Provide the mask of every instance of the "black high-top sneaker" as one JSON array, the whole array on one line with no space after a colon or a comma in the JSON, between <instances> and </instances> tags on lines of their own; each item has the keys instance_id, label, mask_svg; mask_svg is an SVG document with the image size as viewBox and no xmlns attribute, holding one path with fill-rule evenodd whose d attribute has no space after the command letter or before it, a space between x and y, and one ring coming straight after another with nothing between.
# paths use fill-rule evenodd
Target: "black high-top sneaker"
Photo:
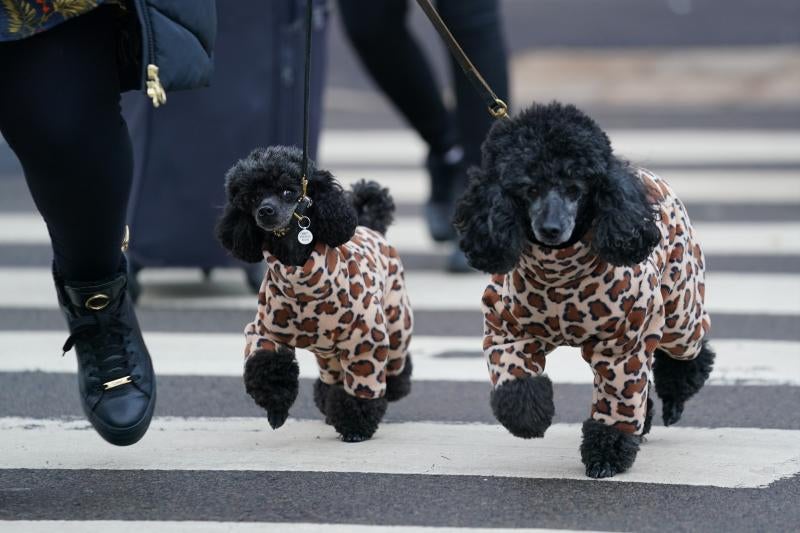
<instances>
[{"instance_id":1,"label":"black high-top sneaker","mask_svg":"<svg viewBox=\"0 0 800 533\"><path fill-rule=\"evenodd\" d=\"M431 196L425 207L425 215L430 234L434 241L441 242L450 241L456 239L456 233L452 223L456 194L463 188L466 178L463 156L463 149L456 145L444 154L440 155L429 153L425 163L431 180Z\"/></svg>"},{"instance_id":2,"label":"black high-top sneaker","mask_svg":"<svg viewBox=\"0 0 800 533\"><path fill-rule=\"evenodd\" d=\"M100 435L110 443L121 446L133 444L141 438L149 427L156 399L156 384L150 356L144 343L131 300L127 293L126 263L124 258L120 269L114 277L102 281L75 283L63 280L53 268L60 307L66 318L70 334L64 346L64 354L75 346L78 362L78 383L83 410L91 423Z\"/></svg>"}]
</instances>

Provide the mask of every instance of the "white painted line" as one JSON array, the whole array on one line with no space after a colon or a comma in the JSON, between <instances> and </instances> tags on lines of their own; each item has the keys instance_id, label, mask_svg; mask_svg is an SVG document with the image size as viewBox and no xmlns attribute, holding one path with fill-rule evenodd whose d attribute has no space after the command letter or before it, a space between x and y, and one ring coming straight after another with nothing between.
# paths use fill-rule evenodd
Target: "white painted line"
<instances>
[{"instance_id":1,"label":"white painted line","mask_svg":"<svg viewBox=\"0 0 800 533\"><path fill-rule=\"evenodd\" d=\"M754 223L721 223L699 222L694 224L697 235L706 253L742 255L751 254L777 255L800 254L800 223L792 222ZM400 253L447 253L453 245L436 243L430 239L425 222L422 217L398 217L395 223L389 228L387 236L390 242L397 247ZM45 225L37 215L0 214L0 244L33 244L48 245L49 239Z\"/></svg>"},{"instance_id":2,"label":"white painted line","mask_svg":"<svg viewBox=\"0 0 800 533\"><path fill-rule=\"evenodd\" d=\"M139 306L146 309L256 310L255 297L246 286L242 271L237 269L219 269L214 271L211 282L203 280L198 269L144 269L140 278L143 290ZM720 272L707 275L706 302L711 313L720 312L731 314L800 315L800 274L765 274ZM457 275L442 272L413 270L405 273L411 302L415 310L480 310L480 297L487 284L487 276L480 273ZM0 306L9 307L55 309L57 304L52 278L48 268L0 268Z\"/></svg>"},{"instance_id":3,"label":"white painted line","mask_svg":"<svg viewBox=\"0 0 800 533\"><path fill-rule=\"evenodd\" d=\"M145 337L158 375L210 376L240 377L242 372L243 335L236 333L222 334L145 332ZM715 340L712 344L717 353L717 358L709 385L800 386L800 343L781 341ZM481 351L480 323L474 337L445 337L423 336L413 337L411 348L414 367L413 379L421 381L443 381L488 383L488 372ZM54 373L75 373L75 356L71 353L62 358L60 350L68 333L56 331L0 331L0 372L40 371ZM546 372L555 383L591 384L593 375L577 348L560 347L547 357ZM307 350L297 350L301 377L314 379L319 376L315 359Z\"/></svg>"},{"instance_id":4,"label":"white painted line","mask_svg":"<svg viewBox=\"0 0 800 533\"><path fill-rule=\"evenodd\" d=\"M716 171L699 170L681 171L673 170L663 175L684 202L710 202L722 204L740 202L779 203L800 201L800 171L764 171L742 170ZM354 168L344 165L330 167L338 179L347 186L351 183L361 179L374 179L389 188L395 201L406 203L422 203L428 200L429 188L429 179L423 168L413 169L363 168Z\"/></svg>"},{"instance_id":5,"label":"white painted line","mask_svg":"<svg viewBox=\"0 0 800 533\"><path fill-rule=\"evenodd\" d=\"M431 527L409 526L390 526L347 524L292 523L284 522L217 522L183 521L60 521L41 520L43 521L0 521L0 529L5 533L23 532L28 533L84 533L88 531L111 531L123 533L184 533L188 531L195 533L260 533L264 532L289 533L552 533L577 533L577 530L484 528ZM591 533L582 529L580 533Z\"/></svg>"},{"instance_id":6,"label":"white painted line","mask_svg":"<svg viewBox=\"0 0 800 533\"><path fill-rule=\"evenodd\" d=\"M188 309L219 310L223 309L256 310L255 296L246 288L242 272L237 269L219 269L214 271L211 282L203 281L199 270L175 269L145 269L141 275L143 291L139 305L145 309ZM730 314L800 315L800 274L762 274L721 272L708 274L706 300L710 313L722 312ZM413 270L405 273L411 302L415 310L480 310L480 297L487 284L487 276L480 273L457 275L442 272ZM0 306L9 307L55 309L57 304L52 278L48 268L0 268Z\"/></svg>"},{"instance_id":7,"label":"white painted line","mask_svg":"<svg viewBox=\"0 0 800 533\"><path fill-rule=\"evenodd\" d=\"M638 163L661 164L678 162L685 163L711 163L800 162L800 131L748 130L643 130L608 130L615 153ZM416 134L408 130L370 130L362 131L340 130L325 130L321 137L319 161L328 167L350 163L354 161L377 164L404 164L422 161L426 154L426 146Z\"/></svg>"},{"instance_id":8,"label":"white painted line","mask_svg":"<svg viewBox=\"0 0 800 533\"><path fill-rule=\"evenodd\" d=\"M383 423L373 439L353 446L340 442L332 428L321 421L289 421L277 431L269 430L264 418L183 419L155 418L146 437L132 448L115 448L102 441L85 421L60 421L36 419L0 418L2 469L184 470L346 472L436 475L463 475L586 480L578 451L581 435L579 424L555 424L542 439L521 440L512 436L500 425L421 423ZM720 428L716 429L655 426L631 470L608 481L727 487L762 487L800 472L800 431L753 428Z\"/></svg>"}]
</instances>

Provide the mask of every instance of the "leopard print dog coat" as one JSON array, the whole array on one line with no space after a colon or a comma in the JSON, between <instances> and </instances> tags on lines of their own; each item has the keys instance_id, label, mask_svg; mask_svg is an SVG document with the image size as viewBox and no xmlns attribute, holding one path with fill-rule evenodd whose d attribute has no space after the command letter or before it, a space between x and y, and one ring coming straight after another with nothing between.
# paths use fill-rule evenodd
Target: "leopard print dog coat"
<instances>
[{"instance_id":1,"label":"leopard print dog coat","mask_svg":"<svg viewBox=\"0 0 800 533\"><path fill-rule=\"evenodd\" d=\"M650 371L654 350L659 347L675 359L691 360L698 355L703 337L710 328L710 320L704 306L704 263L702 251L695 239L685 208L666 182L648 171L641 169L637 173L645 184L651 200L658 203L658 225L662 235L660 243L643 263L630 267L612 267L591 252L587 238L567 248L555 249L532 245L523 254L516 268L506 275L494 275L483 296L484 326L484 351L494 388L512 380L543 374L547 354L559 345L578 346L595 374L591 418L627 433L640 435L644 428Z\"/></svg>"},{"instance_id":2,"label":"leopard print dog coat","mask_svg":"<svg viewBox=\"0 0 800 533\"><path fill-rule=\"evenodd\" d=\"M265 250L267 270L259 292L257 314L254 321L246 326L245 360L259 348L275 352L279 345L291 348L304 348L314 353L319 367L320 379L327 384L343 383L344 389L353 396L367 399L383 397L386 390L386 377L399 374L403 371L411 338L413 318L406 291L402 264L396 249L389 244L381 234L363 226L358 226L352 239L339 247L333 248L318 242L303 267L285 266Z\"/></svg>"}]
</instances>

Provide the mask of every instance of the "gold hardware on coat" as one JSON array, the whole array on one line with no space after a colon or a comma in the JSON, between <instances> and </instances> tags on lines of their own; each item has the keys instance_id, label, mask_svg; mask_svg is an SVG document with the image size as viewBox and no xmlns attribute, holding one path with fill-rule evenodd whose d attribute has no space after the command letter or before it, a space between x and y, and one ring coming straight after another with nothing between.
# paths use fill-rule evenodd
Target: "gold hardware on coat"
<instances>
[{"instance_id":1,"label":"gold hardware on coat","mask_svg":"<svg viewBox=\"0 0 800 533\"><path fill-rule=\"evenodd\" d=\"M86 308L94 311L98 311L103 309L110 303L111 299L107 294L99 293L92 296L86 300L85 305Z\"/></svg>"},{"instance_id":2,"label":"gold hardware on coat","mask_svg":"<svg viewBox=\"0 0 800 533\"><path fill-rule=\"evenodd\" d=\"M121 250L123 253L128 251L130 238L130 232L129 227L126 223L124 230L124 234L123 239L121 245Z\"/></svg>"},{"instance_id":3,"label":"gold hardware on coat","mask_svg":"<svg viewBox=\"0 0 800 533\"><path fill-rule=\"evenodd\" d=\"M121 378L120 378L104 383L103 386L104 390L109 390L116 387L126 384L131 383L132 381L130 376L126 376Z\"/></svg>"},{"instance_id":4,"label":"gold hardware on coat","mask_svg":"<svg viewBox=\"0 0 800 533\"><path fill-rule=\"evenodd\" d=\"M146 90L148 97L152 99L153 106L157 108L161 105L166 103L167 97L158 75L159 69L155 64L148 64L147 69L147 75Z\"/></svg>"}]
</instances>

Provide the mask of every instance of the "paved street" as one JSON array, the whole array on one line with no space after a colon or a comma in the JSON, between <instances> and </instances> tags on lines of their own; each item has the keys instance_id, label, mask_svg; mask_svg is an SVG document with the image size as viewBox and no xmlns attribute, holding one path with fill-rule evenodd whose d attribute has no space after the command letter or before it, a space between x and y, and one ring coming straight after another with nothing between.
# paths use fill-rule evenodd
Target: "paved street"
<instances>
[{"instance_id":1,"label":"paved street","mask_svg":"<svg viewBox=\"0 0 800 533\"><path fill-rule=\"evenodd\" d=\"M157 415L146 438L129 449L106 445L83 419L77 396L73 354L60 357L66 332L52 286L48 240L9 148L0 141L0 530L76 532L99 528L126 531L230 531L343 532L558 530L627 531L796 531L800 520L800 212L800 97L782 89L800 76L795 59L779 50L788 46L796 54L800 36L786 20L797 13L796 2L770 1L761 21L736 1L727 25L706 35L703 28L727 2L663 2L679 11L689 6L701 13L696 19L668 19L651 33L637 30L610 45L629 51L623 71L640 63L643 49L663 73L668 53L689 47L700 57L722 61L726 45L746 44L755 56L735 76L761 69L767 56L779 65L756 100L749 85L727 93L725 106L705 102L695 94L678 99L679 83L656 105L643 98L635 105L588 91L572 93L607 125L616 152L663 175L684 201L705 251L709 268L707 298L718 359L708 385L689 404L678 426L662 427L658 401L655 425L630 472L603 481L585 479L579 455L580 423L588 416L592 375L575 349L561 348L548 358L548 372L555 384L556 421L543 440L515 439L496 423L489 407L489 382L481 350L480 294L486 278L480 274L450 275L443 271L450 248L429 241L421 215L428 187L421 163L426 150L356 72L337 28L333 30L327 118L319 158L344 184L366 177L388 185L399 207L388 236L402 254L417 325L412 347L415 369L412 395L389 408L385 421L371 442L344 445L321 419L310 395L316 367L311 355L300 350L301 392L286 425L274 432L245 392L241 379L242 327L254 315L256 302L238 269L215 270L208 280L192 269L144 269L139 314L159 377ZM576 14L576 1L506 2L516 76L523 80L555 57L573 69L627 9L641 25L661 17L634 0L606 2L609 9ZM569 16L583 20L563 50L535 55L530 50L556 48L553 24ZM368 95L366 106L348 112L347 95ZM552 82L553 92L571 85L569 76ZM520 21L537 15L535 32ZM520 89L520 99L540 96ZM598 20L598 28L587 30L587 20Z\"/></svg>"}]
</instances>

